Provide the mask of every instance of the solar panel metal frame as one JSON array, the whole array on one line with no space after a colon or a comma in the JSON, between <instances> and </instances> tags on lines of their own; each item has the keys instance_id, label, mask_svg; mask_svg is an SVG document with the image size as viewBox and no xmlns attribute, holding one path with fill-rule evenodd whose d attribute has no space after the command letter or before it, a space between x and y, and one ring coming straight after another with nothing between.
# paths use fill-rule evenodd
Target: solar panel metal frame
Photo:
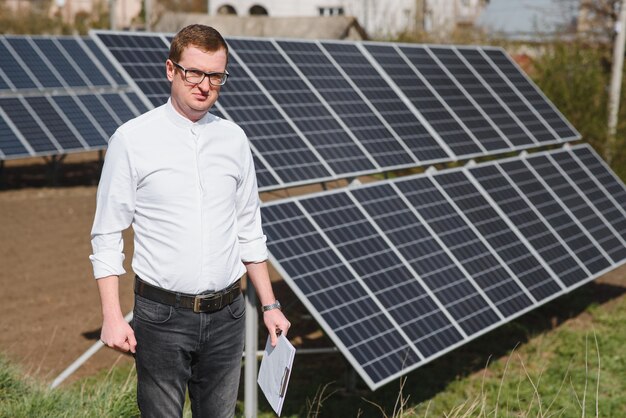
<instances>
[{"instance_id":1,"label":"solar panel metal frame","mask_svg":"<svg viewBox=\"0 0 626 418\"><path fill-rule=\"evenodd\" d=\"M569 292L626 263L626 259L619 260L605 268L594 273L572 285L566 286L561 283L561 289L557 292L504 319L453 345L402 370L379 381L374 381L364 372L361 364L352 356L343 342L335 333L289 274L281 265L280 259L275 256L270 249L269 258L273 265L301 301L322 327L327 335L336 345L370 388L374 390L410 371L414 370L423 365L506 323L560 296ZM351 198L356 200L349 191L384 185L392 185L397 182L424 177L432 179L437 177L438 172L431 171L421 174L414 175L399 179L379 181L374 183L337 189L329 191L294 197L263 203L264 208L283 204L291 202L296 203L306 218L311 216L298 202L305 199L313 199L334 194L348 193ZM521 161L527 157L523 155L490 162L478 164L470 164L466 166L441 171L440 174L448 173L463 172L472 185L477 187L480 192L490 205L509 226L514 233L525 241L524 234L519 231L502 210L490 197L468 171L471 167L496 165L512 161ZM530 243L525 242L526 246L541 264L543 268L550 272L558 281L558 276ZM578 150L591 148L587 145L582 144L574 146L568 146L564 149ZM333 242L327 239L328 247L336 254L340 254ZM529 156L542 155L550 155L561 150L537 152ZM309 220L317 233L325 236L318 224ZM372 225L376 225L366 211L362 211L364 216ZM622 181L615 177L613 179L624 187ZM621 208L621 214L626 218L626 211ZM606 195L610 196L606 190L602 188ZM592 151L598 160L602 160ZM596 180L597 186L602 185ZM559 204L561 199L555 199ZM610 171L603 161L605 168ZM618 207L617 202L612 202Z\"/></svg>"}]
</instances>

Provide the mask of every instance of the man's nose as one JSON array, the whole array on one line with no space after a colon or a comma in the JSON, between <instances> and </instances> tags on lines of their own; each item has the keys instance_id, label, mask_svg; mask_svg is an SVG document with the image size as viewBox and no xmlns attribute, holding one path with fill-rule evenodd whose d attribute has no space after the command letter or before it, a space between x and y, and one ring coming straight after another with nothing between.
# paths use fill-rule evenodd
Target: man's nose
<instances>
[{"instance_id":1,"label":"man's nose","mask_svg":"<svg viewBox=\"0 0 626 418\"><path fill-rule=\"evenodd\" d=\"M210 90L212 86L210 83L209 78L205 76L203 80L199 83L196 85L203 91L208 91Z\"/></svg>"}]
</instances>

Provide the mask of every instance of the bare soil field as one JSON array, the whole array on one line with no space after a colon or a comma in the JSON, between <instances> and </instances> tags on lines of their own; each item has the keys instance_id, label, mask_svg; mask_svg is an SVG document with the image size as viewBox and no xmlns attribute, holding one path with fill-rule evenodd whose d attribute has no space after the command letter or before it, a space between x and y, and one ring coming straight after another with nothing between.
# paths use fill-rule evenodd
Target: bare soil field
<instances>
[{"instance_id":1,"label":"bare soil field","mask_svg":"<svg viewBox=\"0 0 626 418\"><path fill-rule=\"evenodd\" d=\"M75 174L71 165L65 168L62 187L41 187L44 183L42 166L6 168L3 178L4 190L0 190L0 284L1 288L0 321L0 352L19 365L27 374L51 381L98 340L101 321L99 299L88 256L91 252L90 230L95 208L97 161L85 163ZM300 324L289 335L297 344L302 343L307 347L331 346L312 320L295 318L306 312L283 282L276 282L276 289L279 300L292 300L292 323ZM593 300L604 304L623 296L626 283L626 267L622 267L596 280L593 292ZM109 368L115 363L131 363L131 357L106 348L101 350L66 381L70 382ZM126 268L129 273L123 277L120 288L123 311L128 313L132 308L132 273L130 269L130 257L132 253L132 233L125 233L127 253ZM269 200L286 195L267 195L263 200ZM280 280L274 272L272 280Z\"/></svg>"}]
</instances>

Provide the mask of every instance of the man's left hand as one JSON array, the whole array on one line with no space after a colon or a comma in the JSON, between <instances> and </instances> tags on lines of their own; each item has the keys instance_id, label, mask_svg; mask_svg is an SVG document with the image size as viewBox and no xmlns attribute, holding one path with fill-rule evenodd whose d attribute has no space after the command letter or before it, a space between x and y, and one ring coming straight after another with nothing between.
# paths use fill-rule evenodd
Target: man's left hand
<instances>
[{"instance_id":1,"label":"man's left hand","mask_svg":"<svg viewBox=\"0 0 626 418\"><path fill-rule=\"evenodd\" d=\"M291 324L286 318L280 309L273 309L263 313L264 322L268 330L270 336L272 348L276 345L278 336L282 335L286 335L289 329Z\"/></svg>"}]
</instances>

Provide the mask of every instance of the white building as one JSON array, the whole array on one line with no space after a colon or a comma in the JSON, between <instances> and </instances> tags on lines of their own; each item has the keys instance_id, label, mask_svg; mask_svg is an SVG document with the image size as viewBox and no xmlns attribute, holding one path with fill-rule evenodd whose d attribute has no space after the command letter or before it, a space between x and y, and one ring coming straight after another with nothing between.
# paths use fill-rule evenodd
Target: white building
<instances>
[{"instance_id":1,"label":"white building","mask_svg":"<svg viewBox=\"0 0 626 418\"><path fill-rule=\"evenodd\" d=\"M423 31L436 34L443 34L451 32L460 26L471 26L489 0L290 0L209 0L209 15L228 14L241 16L264 15L275 17L303 17L341 15L355 16L362 26L371 36L380 37L395 36L403 32Z\"/></svg>"}]
</instances>

